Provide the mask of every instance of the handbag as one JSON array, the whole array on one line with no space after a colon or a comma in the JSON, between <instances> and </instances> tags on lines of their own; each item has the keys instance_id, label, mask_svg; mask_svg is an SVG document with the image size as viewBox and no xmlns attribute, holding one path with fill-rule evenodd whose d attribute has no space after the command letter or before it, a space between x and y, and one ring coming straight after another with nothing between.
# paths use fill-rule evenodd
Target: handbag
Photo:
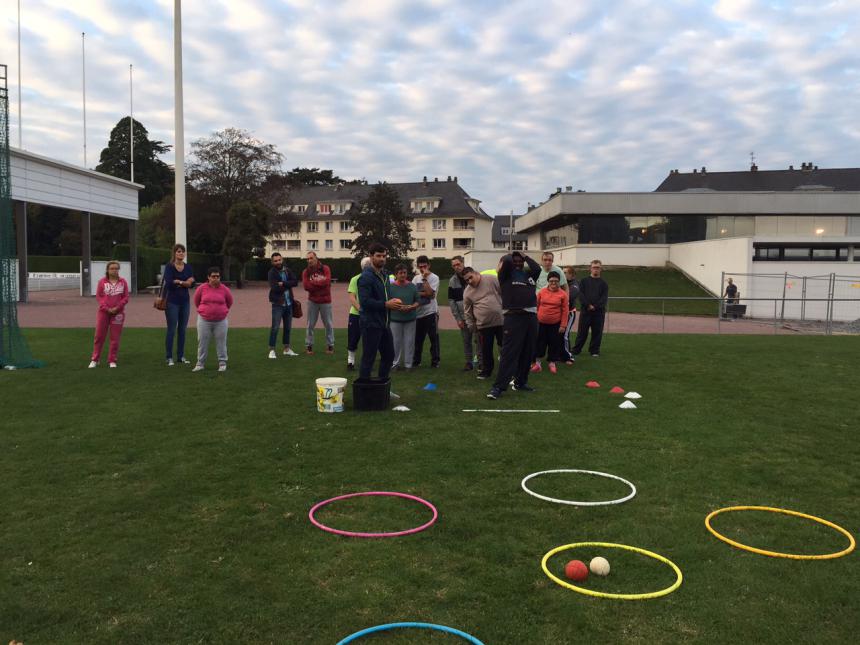
<instances>
[{"instance_id":1,"label":"handbag","mask_svg":"<svg viewBox=\"0 0 860 645\"><path fill-rule=\"evenodd\" d=\"M302 307L300 301L294 300L292 304L292 317L297 319L302 317L303 315Z\"/></svg>"},{"instance_id":2,"label":"handbag","mask_svg":"<svg viewBox=\"0 0 860 645\"><path fill-rule=\"evenodd\" d=\"M167 304L166 290L165 287L164 276L162 273L162 277L159 289L153 304L153 307L158 310L162 311L166 310Z\"/></svg>"}]
</instances>

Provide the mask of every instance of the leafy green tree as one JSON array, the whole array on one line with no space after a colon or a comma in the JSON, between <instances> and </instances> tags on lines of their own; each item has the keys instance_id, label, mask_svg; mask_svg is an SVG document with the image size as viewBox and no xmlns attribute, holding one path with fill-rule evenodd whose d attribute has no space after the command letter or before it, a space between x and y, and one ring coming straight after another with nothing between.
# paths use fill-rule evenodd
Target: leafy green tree
<instances>
[{"instance_id":1,"label":"leafy green tree","mask_svg":"<svg viewBox=\"0 0 860 645\"><path fill-rule=\"evenodd\" d=\"M145 185L139 194L139 207L146 207L159 201L170 192L174 181L174 174L168 165L157 157L171 150L170 146L161 141L150 140L147 129L138 121L134 119L134 182ZM124 117L112 128L107 147L101 151L99 163L94 170L116 177L130 180L130 128L129 117Z\"/></svg>"},{"instance_id":2,"label":"leafy green tree","mask_svg":"<svg viewBox=\"0 0 860 645\"><path fill-rule=\"evenodd\" d=\"M396 191L386 183L381 182L373 188L366 199L353 209L352 222L356 236L352 249L354 257L361 257L369 254L369 248L373 242L379 242L387 246L390 256L402 258L406 257L411 249L411 240L410 219L403 206Z\"/></svg>"},{"instance_id":3,"label":"leafy green tree","mask_svg":"<svg viewBox=\"0 0 860 645\"><path fill-rule=\"evenodd\" d=\"M269 231L271 211L266 205L260 202L243 201L233 205L228 211L227 231L224 240L222 252L226 257L238 260L240 266L239 287L245 278L245 264L255 255L255 249L259 249L265 246L265 238Z\"/></svg>"},{"instance_id":4,"label":"leafy green tree","mask_svg":"<svg viewBox=\"0 0 860 645\"><path fill-rule=\"evenodd\" d=\"M296 167L285 175L289 184L293 186L331 186L346 183L341 178L335 175L333 170L329 169L322 170L318 168L304 168Z\"/></svg>"}]
</instances>

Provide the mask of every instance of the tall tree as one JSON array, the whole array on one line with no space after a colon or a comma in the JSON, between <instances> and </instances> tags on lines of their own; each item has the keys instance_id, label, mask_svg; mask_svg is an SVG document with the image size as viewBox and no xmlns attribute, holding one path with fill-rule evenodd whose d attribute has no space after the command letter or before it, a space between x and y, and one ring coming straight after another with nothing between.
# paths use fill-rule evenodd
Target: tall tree
<instances>
[{"instance_id":1,"label":"tall tree","mask_svg":"<svg viewBox=\"0 0 860 645\"><path fill-rule=\"evenodd\" d=\"M228 223L222 251L225 256L237 259L241 267L239 281L240 288L245 276L245 264L254 256L255 250L265 246L265 237L269 232L270 209L261 202L244 201L233 205L228 211Z\"/></svg>"},{"instance_id":2,"label":"tall tree","mask_svg":"<svg viewBox=\"0 0 860 645\"><path fill-rule=\"evenodd\" d=\"M213 215L221 218L225 234L230 225L228 213L233 206L243 202L257 202L262 200L262 187L267 178L279 171L283 157L272 144L267 144L251 136L248 131L235 128L227 128L192 142L192 158L188 168L188 175L191 186L204 195L209 203ZM225 277L229 278L230 260L228 253L224 260ZM233 246L223 244L223 249Z\"/></svg>"},{"instance_id":3,"label":"tall tree","mask_svg":"<svg viewBox=\"0 0 860 645\"><path fill-rule=\"evenodd\" d=\"M400 258L406 257L411 249L411 238L410 219L403 206L396 191L384 182L376 185L371 191L366 199L353 209L352 222L356 236L352 248L354 257L368 256L371 243L378 242L384 244L392 256Z\"/></svg>"},{"instance_id":4,"label":"tall tree","mask_svg":"<svg viewBox=\"0 0 860 645\"><path fill-rule=\"evenodd\" d=\"M145 207L156 203L169 193L173 184L173 172L167 164L160 160L157 156L169 152L170 146L161 141L150 140L147 129L138 121L134 120L134 181L144 185L144 189L139 192L139 207ZM112 128L107 147L101 151L99 163L94 170L123 179L130 180L130 117L124 117Z\"/></svg>"},{"instance_id":5,"label":"tall tree","mask_svg":"<svg viewBox=\"0 0 860 645\"><path fill-rule=\"evenodd\" d=\"M291 186L331 186L346 183L339 177L334 175L334 171L330 169L308 168L303 168L297 167L287 173L286 177Z\"/></svg>"}]
</instances>

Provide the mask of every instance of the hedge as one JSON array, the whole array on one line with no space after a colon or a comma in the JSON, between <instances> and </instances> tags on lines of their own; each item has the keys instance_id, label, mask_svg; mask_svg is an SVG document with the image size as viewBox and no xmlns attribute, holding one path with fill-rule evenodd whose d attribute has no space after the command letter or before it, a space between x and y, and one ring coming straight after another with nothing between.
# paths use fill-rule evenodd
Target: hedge
<instances>
[{"instance_id":1,"label":"hedge","mask_svg":"<svg viewBox=\"0 0 860 645\"><path fill-rule=\"evenodd\" d=\"M163 265L170 261L172 250L168 249L138 245L138 277L137 284L139 290L157 284L158 276L161 272ZM196 282L205 281L207 269L211 266L220 266L223 260L222 256L193 252L189 252L186 260L191 265ZM114 247L115 259L126 261L130 260L130 244L119 244Z\"/></svg>"}]
</instances>

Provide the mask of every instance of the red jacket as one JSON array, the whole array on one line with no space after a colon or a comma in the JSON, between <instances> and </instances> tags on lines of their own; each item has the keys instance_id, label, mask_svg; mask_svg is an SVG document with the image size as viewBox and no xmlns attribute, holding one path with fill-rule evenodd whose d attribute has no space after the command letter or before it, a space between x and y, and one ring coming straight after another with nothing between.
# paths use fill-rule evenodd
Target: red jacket
<instances>
[{"instance_id":1,"label":"red jacket","mask_svg":"<svg viewBox=\"0 0 860 645\"><path fill-rule=\"evenodd\" d=\"M326 304L331 303L331 274L329 268L321 263L318 263L315 269L306 268L302 273L302 281L304 289L308 292L309 301L319 304Z\"/></svg>"}]
</instances>

